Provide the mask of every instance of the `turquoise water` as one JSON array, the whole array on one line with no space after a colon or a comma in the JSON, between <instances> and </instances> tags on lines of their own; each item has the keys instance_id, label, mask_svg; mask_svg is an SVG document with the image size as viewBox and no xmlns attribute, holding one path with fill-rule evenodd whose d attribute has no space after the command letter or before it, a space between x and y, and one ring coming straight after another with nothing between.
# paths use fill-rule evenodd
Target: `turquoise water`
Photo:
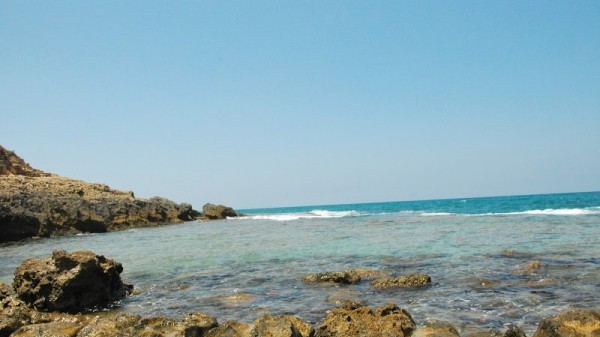
<instances>
[{"instance_id":1,"label":"turquoise water","mask_svg":"<svg viewBox=\"0 0 600 337\"><path fill-rule=\"evenodd\" d=\"M584 193L323 206L246 210L243 218L209 222L192 222L180 225L51 239L40 239L0 246L0 280L12 283L12 273L24 258L48 256L54 249L88 249L122 262L124 266L123 278L137 287L142 293L124 300L118 310L135 314L177 316L195 310L215 315L222 322L228 319L250 322L264 313L294 313L316 325L341 300L350 299L374 306L392 301L411 312L418 325L432 319L451 321L464 332L491 329L500 329L509 324L519 324L531 335L539 320L570 307L600 308L600 192ZM354 286L318 286L302 284L301 279L309 273L355 268L377 270L383 275L395 276L418 272L430 274L434 283L431 287L415 289L377 290L372 288L367 280ZM541 268L529 272L522 267L533 261L541 261Z\"/></svg>"}]
</instances>

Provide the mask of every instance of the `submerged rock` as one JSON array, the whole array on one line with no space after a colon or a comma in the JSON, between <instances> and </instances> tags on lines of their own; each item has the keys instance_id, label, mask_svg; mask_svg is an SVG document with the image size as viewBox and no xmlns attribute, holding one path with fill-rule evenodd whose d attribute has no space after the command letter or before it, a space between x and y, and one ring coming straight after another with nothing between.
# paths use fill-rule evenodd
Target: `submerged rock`
<instances>
[{"instance_id":1,"label":"submerged rock","mask_svg":"<svg viewBox=\"0 0 600 337\"><path fill-rule=\"evenodd\" d=\"M533 337L595 337L600 336L600 313L593 310L573 309L575 310L569 310L551 319L544 319L539 323L538 328Z\"/></svg>"},{"instance_id":2,"label":"submerged rock","mask_svg":"<svg viewBox=\"0 0 600 337\"><path fill-rule=\"evenodd\" d=\"M360 306L358 307L354 306L333 309L318 328L316 334L317 337L336 337L340 336L349 337L367 336L372 337L394 336L401 337L410 337L416 328L415 323L409 313L393 304L388 304L379 308L374 312L368 307Z\"/></svg>"},{"instance_id":3,"label":"submerged rock","mask_svg":"<svg viewBox=\"0 0 600 337\"><path fill-rule=\"evenodd\" d=\"M341 284L353 284L357 283L361 281L361 277L359 272L352 270L346 270L344 271L330 272L318 273L307 276L303 279L303 282L308 283L318 283Z\"/></svg>"},{"instance_id":4,"label":"submerged rock","mask_svg":"<svg viewBox=\"0 0 600 337\"><path fill-rule=\"evenodd\" d=\"M425 326L418 328L413 335L413 337L460 337L459 332L453 324L447 322L437 321L428 322Z\"/></svg>"},{"instance_id":5,"label":"submerged rock","mask_svg":"<svg viewBox=\"0 0 600 337\"><path fill-rule=\"evenodd\" d=\"M124 270L120 263L89 251L79 251L71 253L64 251L55 251L50 258L24 260L16 270L13 286L18 297L30 306L40 310L67 312L71 313L108 305L114 301L121 299L131 292L132 286L123 283L119 274Z\"/></svg>"},{"instance_id":6,"label":"submerged rock","mask_svg":"<svg viewBox=\"0 0 600 337\"><path fill-rule=\"evenodd\" d=\"M216 205L208 203L203 206L203 214L202 218L206 220L210 220L225 219L229 217L237 217L238 215L233 208L227 206L221 205Z\"/></svg>"},{"instance_id":7,"label":"submerged rock","mask_svg":"<svg viewBox=\"0 0 600 337\"><path fill-rule=\"evenodd\" d=\"M411 275L392 278L378 279L371 282L371 285L376 288L398 288L419 287L429 285L431 284L431 276L424 274L411 274Z\"/></svg>"}]
</instances>

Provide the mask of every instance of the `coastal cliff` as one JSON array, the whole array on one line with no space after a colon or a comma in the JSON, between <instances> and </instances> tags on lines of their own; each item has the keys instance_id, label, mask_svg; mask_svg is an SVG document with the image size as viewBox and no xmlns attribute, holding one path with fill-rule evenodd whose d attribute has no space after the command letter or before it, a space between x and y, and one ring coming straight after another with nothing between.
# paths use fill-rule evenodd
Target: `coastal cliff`
<instances>
[{"instance_id":1,"label":"coastal cliff","mask_svg":"<svg viewBox=\"0 0 600 337\"><path fill-rule=\"evenodd\" d=\"M134 193L112 189L106 185L89 183L44 172L33 168L13 152L0 146L0 242L14 241L37 236L47 237L89 232L103 232L121 230L136 227L149 227L194 220L200 217L201 213L193 209L191 205L186 203L178 204L167 199L156 197L149 199L135 198Z\"/></svg>"}]
</instances>

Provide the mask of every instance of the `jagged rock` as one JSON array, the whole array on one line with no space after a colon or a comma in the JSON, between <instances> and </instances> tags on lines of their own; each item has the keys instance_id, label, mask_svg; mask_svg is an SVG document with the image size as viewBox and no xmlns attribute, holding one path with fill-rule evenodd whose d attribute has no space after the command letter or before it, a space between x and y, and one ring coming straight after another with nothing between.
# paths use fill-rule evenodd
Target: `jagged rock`
<instances>
[{"instance_id":1,"label":"jagged rock","mask_svg":"<svg viewBox=\"0 0 600 337\"><path fill-rule=\"evenodd\" d=\"M346 271L328 272L312 274L304 278L303 281L306 283L320 283L343 284L353 284L357 283L361 281L361 277L359 273L353 270L344 270Z\"/></svg>"},{"instance_id":2,"label":"jagged rock","mask_svg":"<svg viewBox=\"0 0 600 337\"><path fill-rule=\"evenodd\" d=\"M133 227L142 227L162 225L197 219L201 214L188 204L177 204L167 199L157 197L149 199L135 198L133 192L114 190L103 184L93 184L58 176L33 169L13 153L9 157L0 145L0 164L6 174L0 174L0 242L14 241L37 236L55 236L86 232L102 232L127 229Z\"/></svg>"},{"instance_id":3,"label":"jagged rock","mask_svg":"<svg viewBox=\"0 0 600 337\"><path fill-rule=\"evenodd\" d=\"M255 321L253 325L254 326L250 334L251 337L312 337L315 332L314 328L308 323L295 316L283 315L265 315Z\"/></svg>"},{"instance_id":4,"label":"jagged rock","mask_svg":"<svg viewBox=\"0 0 600 337\"><path fill-rule=\"evenodd\" d=\"M514 326L509 326L508 328L503 335L503 337L527 337L525 333L520 327Z\"/></svg>"},{"instance_id":5,"label":"jagged rock","mask_svg":"<svg viewBox=\"0 0 600 337\"><path fill-rule=\"evenodd\" d=\"M374 337L392 336L403 337L410 337L415 329L415 323L409 313L393 304L388 304L377 309L375 313L368 307L348 307L332 309L324 321L318 328L316 334L317 337L336 337L340 336L349 337L367 336Z\"/></svg>"},{"instance_id":6,"label":"jagged rock","mask_svg":"<svg viewBox=\"0 0 600 337\"><path fill-rule=\"evenodd\" d=\"M54 322L50 323L35 324L24 326L19 329L10 336L13 337L76 337L78 333L82 328L81 324L76 323L66 322Z\"/></svg>"},{"instance_id":7,"label":"jagged rock","mask_svg":"<svg viewBox=\"0 0 600 337\"><path fill-rule=\"evenodd\" d=\"M427 325L418 328L413 335L413 337L458 337L460 336L455 326L447 322L437 321L432 321L427 323Z\"/></svg>"},{"instance_id":8,"label":"jagged rock","mask_svg":"<svg viewBox=\"0 0 600 337\"><path fill-rule=\"evenodd\" d=\"M378 279L371 282L371 285L376 288L399 288L416 287L425 286L431 284L431 279L429 275L423 274L410 274L412 275L398 277L389 279L389 278L382 279Z\"/></svg>"},{"instance_id":9,"label":"jagged rock","mask_svg":"<svg viewBox=\"0 0 600 337\"><path fill-rule=\"evenodd\" d=\"M569 310L551 319L544 319L539 323L538 328L533 337L596 337L600 336L600 313L593 310L573 309L575 310Z\"/></svg>"},{"instance_id":10,"label":"jagged rock","mask_svg":"<svg viewBox=\"0 0 600 337\"><path fill-rule=\"evenodd\" d=\"M203 219L210 220L225 219L228 217L237 217L238 215L233 209L233 208L222 205L216 205L208 203L203 206Z\"/></svg>"},{"instance_id":11,"label":"jagged rock","mask_svg":"<svg viewBox=\"0 0 600 337\"><path fill-rule=\"evenodd\" d=\"M0 337L6 337L21 327L31 323L29 315L30 310L25 303L16 298L12 289L7 285L1 282L0 283Z\"/></svg>"},{"instance_id":12,"label":"jagged rock","mask_svg":"<svg viewBox=\"0 0 600 337\"><path fill-rule=\"evenodd\" d=\"M106 305L125 297L133 287L122 282L119 274L123 271L121 264L89 251L78 251L70 254L65 251L55 251L50 258L24 260L16 270L13 285L18 297L30 306L40 310L45 310L65 312L78 312L84 310Z\"/></svg>"},{"instance_id":13,"label":"jagged rock","mask_svg":"<svg viewBox=\"0 0 600 337\"><path fill-rule=\"evenodd\" d=\"M233 321L227 321L216 328L210 330L205 336L208 337L247 337L250 332L250 326L246 324Z\"/></svg>"},{"instance_id":14,"label":"jagged rock","mask_svg":"<svg viewBox=\"0 0 600 337\"><path fill-rule=\"evenodd\" d=\"M205 335L210 330L218 327L219 325L216 318L202 313L192 313L194 314L189 314L184 318L183 323L185 327L184 334L185 337L201 337Z\"/></svg>"}]
</instances>

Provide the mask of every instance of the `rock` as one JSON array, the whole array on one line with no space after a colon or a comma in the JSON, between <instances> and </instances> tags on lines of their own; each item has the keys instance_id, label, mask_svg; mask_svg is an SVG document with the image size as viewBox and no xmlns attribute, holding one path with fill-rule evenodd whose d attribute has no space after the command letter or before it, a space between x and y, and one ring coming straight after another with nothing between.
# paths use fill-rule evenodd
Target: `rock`
<instances>
[{"instance_id":1,"label":"rock","mask_svg":"<svg viewBox=\"0 0 600 337\"><path fill-rule=\"evenodd\" d=\"M419 327L414 333L413 337L458 337L460 336L455 326L449 323L440 321L432 321L427 323L425 327Z\"/></svg>"},{"instance_id":2,"label":"rock","mask_svg":"<svg viewBox=\"0 0 600 337\"><path fill-rule=\"evenodd\" d=\"M413 333L415 329L415 323L409 313L393 304L388 304L377 309L374 314L369 307L349 307L332 309L324 321L318 328L316 334L317 337L336 337L340 336L349 337L367 336L372 337L394 336L403 337L410 337Z\"/></svg>"},{"instance_id":3,"label":"rock","mask_svg":"<svg viewBox=\"0 0 600 337\"><path fill-rule=\"evenodd\" d=\"M302 282L309 283L319 283L342 284L353 284L357 283L361 281L361 277L359 273L353 270L346 270L344 271L319 273L310 275L304 278Z\"/></svg>"},{"instance_id":4,"label":"rock","mask_svg":"<svg viewBox=\"0 0 600 337\"><path fill-rule=\"evenodd\" d=\"M596 337L600 336L600 313L596 311L592 310L574 309L576 310L569 310L551 319L545 319L540 322L537 330L532 337Z\"/></svg>"},{"instance_id":5,"label":"rock","mask_svg":"<svg viewBox=\"0 0 600 337\"><path fill-rule=\"evenodd\" d=\"M533 275L538 274L540 270L540 269L545 266L538 260L534 260L529 262L514 269L512 273L514 275Z\"/></svg>"},{"instance_id":6,"label":"rock","mask_svg":"<svg viewBox=\"0 0 600 337\"><path fill-rule=\"evenodd\" d=\"M503 335L503 337L527 337L525 333L520 327L514 326L509 326L508 328Z\"/></svg>"},{"instance_id":7,"label":"rock","mask_svg":"<svg viewBox=\"0 0 600 337\"><path fill-rule=\"evenodd\" d=\"M189 314L184 318L183 322L185 326L184 335L186 337L201 337L205 335L210 330L218 327L219 325L216 318L202 313L192 313L194 314Z\"/></svg>"},{"instance_id":8,"label":"rock","mask_svg":"<svg viewBox=\"0 0 600 337\"><path fill-rule=\"evenodd\" d=\"M24 326L22 327L11 335L11 337L76 337L78 333L82 328L80 324L68 322L54 322L52 323L35 324Z\"/></svg>"},{"instance_id":9,"label":"rock","mask_svg":"<svg viewBox=\"0 0 600 337\"><path fill-rule=\"evenodd\" d=\"M253 325L254 326L250 334L251 337L312 337L314 334L314 328L308 323L295 316L281 315L264 315L255 321Z\"/></svg>"},{"instance_id":10,"label":"rock","mask_svg":"<svg viewBox=\"0 0 600 337\"><path fill-rule=\"evenodd\" d=\"M78 333L78 337L110 337L133 336L140 336L139 331L141 328L141 317L136 315L129 315L121 314L119 315L99 316L82 328Z\"/></svg>"},{"instance_id":11,"label":"rock","mask_svg":"<svg viewBox=\"0 0 600 337\"><path fill-rule=\"evenodd\" d=\"M89 251L78 251L70 254L65 251L55 251L50 258L25 260L16 270L13 285L18 297L30 306L40 310L67 312L71 313L108 305L115 301L124 298L133 287L122 282L120 274L123 270L121 264Z\"/></svg>"},{"instance_id":12,"label":"rock","mask_svg":"<svg viewBox=\"0 0 600 337\"><path fill-rule=\"evenodd\" d=\"M204 336L208 337L247 337L250 332L250 327L249 325L233 321L227 321L218 327L211 330Z\"/></svg>"},{"instance_id":13,"label":"rock","mask_svg":"<svg viewBox=\"0 0 600 337\"><path fill-rule=\"evenodd\" d=\"M104 232L139 227L156 226L198 219L200 214L188 204L177 204L169 200L157 197L149 199L135 198L133 192L114 190L103 184L93 184L46 173L31 168L13 153L9 156L7 151L0 146L0 165L5 174L0 174L0 242L16 241L37 236L56 236L73 234L83 232Z\"/></svg>"},{"instance_id":14,"label":"rock","mask_svg":"<svg viewBox=\"0 0 600 337\"><path fill-rule=\"evenodd\" d=\"M226 219L228 217L237 217L238 215L233 209L233 208L222 205L216 205L208 203L203 206L203 219L208 220Z\"/></svg>"},{"instance_id":15,"label":"rock","mask_svg":"<svg viewBox=\"0 0 600 337\"><path fill-rule=\"evenodd\" d=\"M6 337L23 326L31 323L29 315L30 310L25 303L14 296L14 293L10 287L0 281L0 337Z\"/></svg>"},{"instance_id":16,"label":"rock","mask_svg":"<svg viewBox=\"0 0 600 337\"><path fill-rule=\"evenodd\" d=\"M376 288L398 288L417 287L429 285L431 284L431 279L429 275L423 274L411 274L411 275L392 278L378 279L371 282L371 285Z\"/></svg>"}]
</instances>

